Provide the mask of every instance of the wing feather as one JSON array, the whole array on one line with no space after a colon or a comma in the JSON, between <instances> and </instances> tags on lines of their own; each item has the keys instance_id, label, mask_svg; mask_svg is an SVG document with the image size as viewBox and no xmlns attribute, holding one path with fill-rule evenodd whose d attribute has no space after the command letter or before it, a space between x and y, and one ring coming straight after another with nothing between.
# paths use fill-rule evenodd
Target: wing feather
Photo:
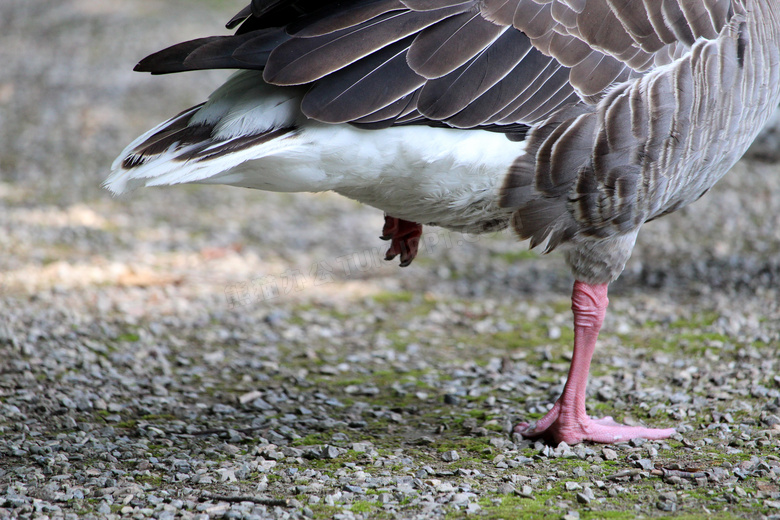
<instances>
[{"instance_id":1,"label":"wing feather","mask_svg":"<svg viewBox=\"0 0 780 520\"><path fill-rule=\"evenodd\" d=\"M314 119L332 122L348 122L362 118L386 107L413 92L424 83L425 79L414 72L406 65L406 54L411 42L412 36L377 52L348 67L328 76L314 85L304 97L301 106L304 114Z\"/></svg>"},{"instance_id":2,"label":"wing feather","mask_svg":"<svg viewBox=\"0 0 780 520\"><path fill-rule=\"evenodd\" d=\"M494 123L503 119L502 111L513 112L526 99L542 84L557 70L561 68L560 64L535 49L531 50L517 66L499 82L447 121L454 126L464 128L475 126L481 123Z\"/></svg>"},{"instance_id":3,"label":"wing feather","mask_svg":"<svg viewBox=\"0 0 780 520\"><path fill-rule=\"evenodd\" d=\"M541 116L545 115L555 107L549 107L542 109L551 99L566 99L573 91L568 83L569 71L565 68L558 66L547 79L543 74L526 90L525 94L530 94L521 102L516 110L507 115L498 114L499 122L506 123L517 121L535 121Z\"/></svg>"},{"instance_id":4,"label":"wing feather","mask_svg":"<svg viewBox=\"0 0 780 520\"><path fill-rule=\"evenodd\" d=\"M735 12L731 0L254 0L228 23L232 27L241 24L235 36L205 38L182 43L148 57L138 65L138 70L162 73L209 68L242 68L263 70L263 80L276 85L309 85L302 107L307 116L330 123L345 122L376 126L417 123L465 128L537 123L569 104L593 105L603 99L613 86L684 57L698 38L715 38Z\"/></svg>"},{"instance_id":5,"label":"wing feather","mask_svg":"<svg viewBox=\"0 0 780 520\"><path fill-rule=\"evenodd\" d=\"M464 5L473 6L476 2L473 0L401 0L405 6L414 11L423 11L436 10L448 7Z\"/></svg>"},{"instance_id":6,"label":"wing feather","mask_svg":"<svg viewBox=\"0 0 780 520\"><path fill-rule=\"evenodd\" d=\"M270 83L280 85L293 85L311 83L393 43L460 12L462 8L458 6L450 8L424 12L404 11L390 11L356 26L312 38L293 38L281 44L272 51L264 72L264 79Z\"/></svg>"},{"instance_id":7,"label":"wing feather","mask_svg":"<svg viewBox=\"0 0 780 520\"><path fill-rule=\"evenodd\" d=\"M431 119L444 120L463 110L472 102L505 78L533 49L530 40L522 32L506 29L493 45L488 46L476 57L456 70L443 77L427 81L421 91L418 106L419 110Z\"/></svg>"},{"instance_id":8,"label":"wing feather","mask_svg":"<svg viewBox=\"0 0 780 520\"><path fill-rule=\"evenodd\" d=\"M408 114L410 107L416 106L416 97L420 91L418 90L403 97L375 112L354 120L353 123L364 128L378 129L390 127L399 118Z\"/></svg>"},{"instance_id":9,"label":"wing feather","mask_svg":"<svg viewBox=\"0 0 780 520\"><path fill-rule=\"evenodd\" d=\"M466 63L498 39L508 28L488 21L478 12L465 12L433 25L423 30L416 38L409 50L407 58L410 67L416 72L425 78L432 79L439 78L448 74Z\"/></svg>"},{"instance_id":10,"label":"wing feather","mask_svg":"<svg viewBox=\"0 0 780 520\"><path fill-rule=\"evenodd\" d=\"M325 35L359 25L385 13L404 10L405 6L400 0L363 0L350 5L342 10L332 12L324 16L316 13L303 18L294 23L287 26L287 32L297 37L305 38Z\"/></svg>"}]
</instances>

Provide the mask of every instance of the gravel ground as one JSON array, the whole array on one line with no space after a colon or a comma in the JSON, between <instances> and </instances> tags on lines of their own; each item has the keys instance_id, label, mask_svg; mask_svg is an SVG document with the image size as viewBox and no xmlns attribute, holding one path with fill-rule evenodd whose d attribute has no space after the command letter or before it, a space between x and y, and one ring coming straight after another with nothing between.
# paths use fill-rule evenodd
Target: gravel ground
<instances>
[{"instance_id":1,"label":"gravel ground","mask_svg":"<svg viewBox=\"0 0 780 520\"><path fill-rule=\"evenodd\" d=\"M646 227L630 265L611 291L612 303L594 365L589 404L592 413L680 430L670 441L548 447L509 436L514 421L540 418L560 390L570 358L570 275L560 256L530 253L507 233L475 238L429 229L419 259L406 270L381 261L381 213L331 195L281 195L218 187L182 187L144 190L117 200L98 188L114 156L132 138L167 115L199 101L226 76L221 72L155 78L130 72L135 60L169 43L214 32L244 1L80 0L5 0L0 6L0 213L0 464L0 518L529 518L780 518L780 177L777 164L744 161L700 202ZM769 133L754 156L770 160L776 134Z\"/></svg>"}]
</instances>

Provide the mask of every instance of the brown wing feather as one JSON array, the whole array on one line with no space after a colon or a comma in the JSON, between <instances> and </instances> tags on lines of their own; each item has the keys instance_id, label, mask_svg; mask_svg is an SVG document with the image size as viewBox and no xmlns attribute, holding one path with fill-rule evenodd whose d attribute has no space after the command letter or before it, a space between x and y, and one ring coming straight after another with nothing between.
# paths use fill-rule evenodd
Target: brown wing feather
<instances>
[{"instance_id":1,"label":"brown wing feather","mask_svg":"<svg viewBox=\"0 0 780 520\"><path fill-rule=\"evenodd\" d=\"M272 51L264 72L264 79L270 83L280 85L296 85L310 83L341 69L395 42L459 13L461 8L455 7L441 10L423 12L403 11L389 11L356 26L311 38L293 38L281 44Z\"/></svg>"},{"instance_id":2,"label":"brown wing feather","mask_svg":"<svg viewBox=\"0 0 780 520\"><path fill-rule=\"evenodd\" d=\"M415 72L428 79L439 78L452 72L469 61L493 43L507 28L487 21L477 12L469 11L444 20L421 31L410 48L407 57L408 64Z\"/></svg>"},{"instance_id":3,"label":"brown wing feather","mask_svg":"<svg viewBox=\"0 0 780 520\"><path fill-rule=\"evenodd\" d=\"M360 119L385 108L415 91L425 82L424 78L416 74L406 64L406 53L413 37L409 37L372 54L356 63L324 78L315 84L304 97L301 107L304 113L310 118L332 122L348 122Z\"/></svg>"},{"instance_id":4,"label":"brown wing feather","mask_svg":"<svg viewBox=\"0 0 780 520\"><path fill-rule=\"evenodd\" d=\"M729 0L569 0L556 8L556 2L524 6L521 0L513 13L507 0L494 0L493 17L511 17L516 27L521 7L535 16L519 20L527 25L535 46L564 62L560 49L552 44L556 37L544 37L544 29L585 42L593 52L571 69L571 83L583 94L591 94L599 106L580 104L586 114L568 113L565 108L542 126L533 127L527 139L528 154L519 159L506 179L501 202L505 207L517 208L512 221L521 237L531 239L532 247L548 240L547 251L577 234L603 238L631 232L644 222L676 206L665 201L673 200L678 181L664 175L683 159L684 143L697 138L689 134L693 118L700 118L707 101L694 100L692 60L706 48L699 44L693 52L685 52L698 39L715 39L733 12ZM611 84L643 74L645 70L674 61L674 67L641 83L626 82L604 94L602 84L612 76ZM713 94L724 74L717 74L708 80ZM719 55L725 60L732 48L727 45ZM702 150L718 145L698 143ZM726 69L713 64L708 69ZM735 125L738 117L728 120Z\"/></svg>"},{"instance_id":5,"label":"brown wing feather","mask_svg":"<svg viewBox=\"0 0 780 520\"><path fill-rule=\"evenodd\" d=\"M496 41L471 61L460 68L441 78L426 81L421 91L418 106L419 110L431 119L444 120L463 110L471 103L507 77L533 49L530 40L521 32L507 29Z\"/></svg>"},{"instance_id":6,"label":"brown wing feather","mask_svg":"<svg viewBox=\"0 0 780 520\"><path fill-rule=\"evenodd\" d=\"M349 5L341 10L332 12L324 16L318 13L314 13L300 19L286 27L288 33L302 38L324 35L359 25L385 13L402 10L406 10L404 4L399 0L382 0L376 1L364 0Z\"/></svg>"},{"instance_id":7,"label":"brown wing feather","mask_svg":"<svg viewBox=\"0 0 780 520\"><path fill-rule=\"evenodd\" d=\"M266 82L281 85L311 84L304 110L308 115L326 122L348 122L394 114L400 99L410 96L411 103L398 113L398 123L441 121L451 126L467 128L491 125L534 124L569 103L597 103L612 85L644 73L656 65L669 63L698 37L711 37L723 27L731 13L731 0L255 0L231 20L230 26L242 23L236 35L195 40L159 52L142 61L137 69L160 73L209 68L251 68L263 70ZM412 43L396 53L396 42L413 37ZM371 123L393 123L382 118Z\"/></svg>"}]
</instances>

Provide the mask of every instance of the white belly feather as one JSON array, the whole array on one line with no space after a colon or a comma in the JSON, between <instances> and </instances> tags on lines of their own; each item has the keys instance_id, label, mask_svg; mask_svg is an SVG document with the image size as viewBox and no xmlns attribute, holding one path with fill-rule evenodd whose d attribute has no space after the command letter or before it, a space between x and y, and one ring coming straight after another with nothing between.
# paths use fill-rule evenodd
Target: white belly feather
<instances>
[{"instance_id":1,"label":"white belly feather","mask_svg":"<svg viewBox=\"0 0 780 520\"><path fill-rule=\"evenodd\" d=\"M186 156L197 144L172 143L163 153L147 154L136 165L125 161L139 155L139 146L174 122L176 118L157 127L132 143L115 162L105 186L117 193L139 186L197 183L223 184L279 192L317 192L331 190L380 209L392 216L416 222L475 232L507 224L511 212L498 207L498 191L510 166L523 153L524 143L512 142L499 133L412 126L395 127L381 130L366 130L347 125L329 125L305 119L298 109L301 93L293 89L280 89L261 83L259 73L244 71L236 74L210 97L210 101L197 111L189 124L210 125L209 140L213 148L235 139L287 127L296 129L274 139L229 154L191 158Z\"/></svg>"}]
</instances>

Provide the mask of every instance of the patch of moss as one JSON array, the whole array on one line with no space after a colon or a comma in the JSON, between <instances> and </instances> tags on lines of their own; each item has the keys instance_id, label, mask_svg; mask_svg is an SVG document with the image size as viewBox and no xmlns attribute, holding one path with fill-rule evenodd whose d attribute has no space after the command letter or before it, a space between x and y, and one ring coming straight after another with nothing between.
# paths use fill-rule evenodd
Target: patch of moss
<instances>
[{"instance_id":1,"label":"patch of moss","mask_svg":"<svg viewBox=\"0 0 780 520\"><path fill-rule=\"evenodd\" d=\"M144 475L136 476L135 479L136 483L141 484L147 484L155 486L159 486L164 483L164 479L158 475L153 474L151 475Z\"/></svg>"},{"instance_id":2,"label":"patch of moss","mask_svg":"<svg viewBox=\"0 0 780 520\"><path fill-rule=\"evenodd\" d=\"M324 444L328 442L334 431L330 431L327 435L324 433L312 433L300 438L301 439L296 439L291 442L291 446L306 446Z\"/></svg>"},{"instance_id":3,"label":"patch of moss","mask_svg":"<svg viewBox=\"0 0 780 520\"><path fill-rule=\"evenodd\" d=\"M170 421L179 419L175 416L170 414L149 414L141 417L140 416L140 420L149 421Z\"/></svg>"},{"instance_id":4,"label":"patch of moss","mask_svg":"<svg viewBox=\"0 0 780 520\"><path fill-rule=\"evenodd\" d=\"M550 491L539 491L534 493L534 498L524 498L512 495L490 495L481 499L479 503L482 508L480 518L494 520L516 518L520 518L532 520L541 519L558 518L563 515L553 513L550 506L546 504L547 500L558 493ZM452 513L447 518L457 518Z\"/></svg>"},{"instance_id":5,"label":"patch of moss","mask_svg":"<svg viewBox=\"0 0 780 520\"><path fill-rule=\"evenodd\" d=\"M536 251L520 249L516 251L498 253L494 252L490 255L495 258L500 258L509 264L536 259L537 259L541 256Z\"/></svg>"},{"instance_id":6,"label":"patch of moss","mask_svg":"<svg viewBox=\"0 0 780 520\"><path fill-rule=\"evenodd\" d=\"M374 301L381 304L404 303L411 303L414 299L416 293L409 291L399 291L395 292L385 291L374 295L373 297Z\"/></svg>"},{"instance_id":7,"label":"patch of moss","mask_svg":"<svg viewBox=\"0 0 780 520\"><path fill-rule=\"evenodd\" d=\"M476 454L481 459L492 460L494 456L494 449L491 445L488 437L460 437L450 440L442 440L436 444L436 450L440 453L453 450L458 451L462 457L464 453L469 453Z\"/></svg>"},{"instance_id":8,"label":"patch of moss","mask_svg":"<svg viewBox=\"0 0 780 520\"><path fill-rule=\"evenodd\" d=\"M677 319L669 324L669 328L684 329L689 329L709 327L713 325L719 317L718 313L712 311L710 312L705 312L694 316L690 319Z\"/></svg>"},{"instance_id":9,"label":"patch of moss","mask_svg":"<svg viewBox=\"0 0 780 520\"><path fill-rule=\"evenodd\" d=\"M490 335L486 343L506 351L527 350L542 346L556 346L552 353L555 356L562 356L564 352L569 351L574 338L572 327L560 327L560 336L554 340L550 338L547 323L543 321L537 322L524 322L517 325L517 330L498 332ZM530 356L525 360L530 363L534 363L534 359Z\"/></svg>"},{"instance_id":10,"label":"patch of moss","mask_svg":"<svg viewBox=\"0 0 780 520\"><path fill-rule=\"evenodd\" d=\"M711 342L729 342L729 337L722 334L710 332L687 332L675 336L675 342L689 342L688 348L694 347L707 347L706 343ZM697 350L702 350L701 348Z\"/></svg>"},{"instance_id":11,"label":"patch of moss","mask_svg":"<svg viewBox=\"0 0 780 520\"><path fill-rule=\"evenodd\" d=\"M334 506L330 506L323 504L320 503L316 504L312 504L308 507L313 511L314 515L312 518L315 520L329 520L333 518L337 514L341 513L342 509L338 507Z\"/></svg>"},{"instance_id":12,"label":"patch of moss","mask_svg":"<svg viewBox=\"0 0 780 520\"><path fill-rule=\"evenodd\" d=\"M351 510L356 513L369 513L376 509L376 508L381 507L381 503L377 502L359 501L354 501L351 506Z\"/></svg>"}]
</instances>

